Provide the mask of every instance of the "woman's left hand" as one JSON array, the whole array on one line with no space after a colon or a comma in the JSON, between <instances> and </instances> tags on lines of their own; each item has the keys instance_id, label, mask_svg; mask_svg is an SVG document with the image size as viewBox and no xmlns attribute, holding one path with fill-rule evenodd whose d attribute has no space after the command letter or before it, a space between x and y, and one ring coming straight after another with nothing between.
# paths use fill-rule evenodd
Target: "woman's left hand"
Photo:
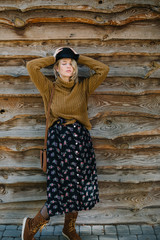
<instances>
[{"instance_id":1,"label":"woman's left hand","mask_svg":"<svg viewBox=\"0 0 160 240\"><path fill-rule=\"evenodd\" d=\"M74 49L70 47L71 51L72 50L76 55L77 53Z\"/></svg>"}]
</instances>

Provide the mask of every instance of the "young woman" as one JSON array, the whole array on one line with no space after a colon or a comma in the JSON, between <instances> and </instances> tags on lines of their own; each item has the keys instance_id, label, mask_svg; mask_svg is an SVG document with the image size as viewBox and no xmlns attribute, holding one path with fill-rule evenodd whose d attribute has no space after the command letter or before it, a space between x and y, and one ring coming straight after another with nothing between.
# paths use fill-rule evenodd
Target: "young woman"
<instances>
[{"instance_id":1,"label":"young woman","mask_svg":"<svg viewBox=\"0 0 160 240\"><path fill-rule=\"evenodd\" d=\"M38 90L39 90L44 102L45 112L47 115L47 106L50 99L52 89L54 85L54 94L50 112L47 143L47 200L45 204L34 218L26 218L23 220L22 235L22 240L32 240L37 231L45 224L49 221L50 217L59 214L65 214L65 221L62 234L69 240L81 240L75 229L75 223L78 215L78 211L84 210L88 210L94 207L97 202L99 202L99 197L95 155L89 131L91 127L87 111L87 106L89 95L93 93L96 88L105 80L109 70L108 66L91 58L77 54L72 48L58 48L55 52L54 56L33 60L27 63L27 68L31 78ZM87 66L95 71L93 75L81 81L78 80L78 70L77 63L83 65ZM54 64L55 79L54 83L42 74L40 69L48 66Z\"/></svg>"}]
</instances>

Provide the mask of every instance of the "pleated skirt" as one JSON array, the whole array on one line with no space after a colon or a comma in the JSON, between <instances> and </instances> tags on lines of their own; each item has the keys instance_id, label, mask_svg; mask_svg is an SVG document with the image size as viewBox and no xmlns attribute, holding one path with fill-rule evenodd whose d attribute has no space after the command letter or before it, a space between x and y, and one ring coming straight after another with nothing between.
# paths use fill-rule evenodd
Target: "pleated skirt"
<instances>
[{"instance_id":1,"label":"pleated skirt","mask_svg":"<svg viewBox=\"0 0 160 240\"><path fill-rule=\"evenodd\" d=\"M49 216L53 216L55 215L62 214L74 211L79 211L92 209L99 200L99 195L97 174L96 163L95 155L89 131L78 121L73 124L64 125L66 119L60 118L48 129L47 148L47 199L46 204L48 211Z\"/></svg>"}]
</instances>

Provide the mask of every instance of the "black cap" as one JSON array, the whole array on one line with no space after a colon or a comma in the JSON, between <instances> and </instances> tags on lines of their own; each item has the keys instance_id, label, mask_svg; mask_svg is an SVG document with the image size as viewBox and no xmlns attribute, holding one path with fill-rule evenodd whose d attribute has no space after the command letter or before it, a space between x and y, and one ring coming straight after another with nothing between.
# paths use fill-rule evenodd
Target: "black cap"
<instances>
[{"instance_id":1,"label":"black cap","mask_svg":"<svg viewBox=\"0 0 160 240\"><path fill-rule=\"evenodd\" d=\"M62 48L64 49L60 51L56 56L56 61L60 60L58 59L66 58L70 58L75 60L76 62L78 60L79 56L79 54L75 54L70 48Z\"/></svg>"}]
</instances>

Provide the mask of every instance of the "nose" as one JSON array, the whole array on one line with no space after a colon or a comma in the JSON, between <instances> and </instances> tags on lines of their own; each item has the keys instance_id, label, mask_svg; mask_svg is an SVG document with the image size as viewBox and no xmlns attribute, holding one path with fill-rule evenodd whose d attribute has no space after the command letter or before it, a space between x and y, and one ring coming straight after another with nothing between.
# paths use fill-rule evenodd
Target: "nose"
<instances>
[{"instance_id":1,"label":"nose","mask_svg":"<svg viewBox=\"0 0 160 240\"><path fill-rule=\"evenodd\" d=\"M67 64L67 68L70 69L71 67L71 65L69 64Z\"/></svg>"}]
</instances>

